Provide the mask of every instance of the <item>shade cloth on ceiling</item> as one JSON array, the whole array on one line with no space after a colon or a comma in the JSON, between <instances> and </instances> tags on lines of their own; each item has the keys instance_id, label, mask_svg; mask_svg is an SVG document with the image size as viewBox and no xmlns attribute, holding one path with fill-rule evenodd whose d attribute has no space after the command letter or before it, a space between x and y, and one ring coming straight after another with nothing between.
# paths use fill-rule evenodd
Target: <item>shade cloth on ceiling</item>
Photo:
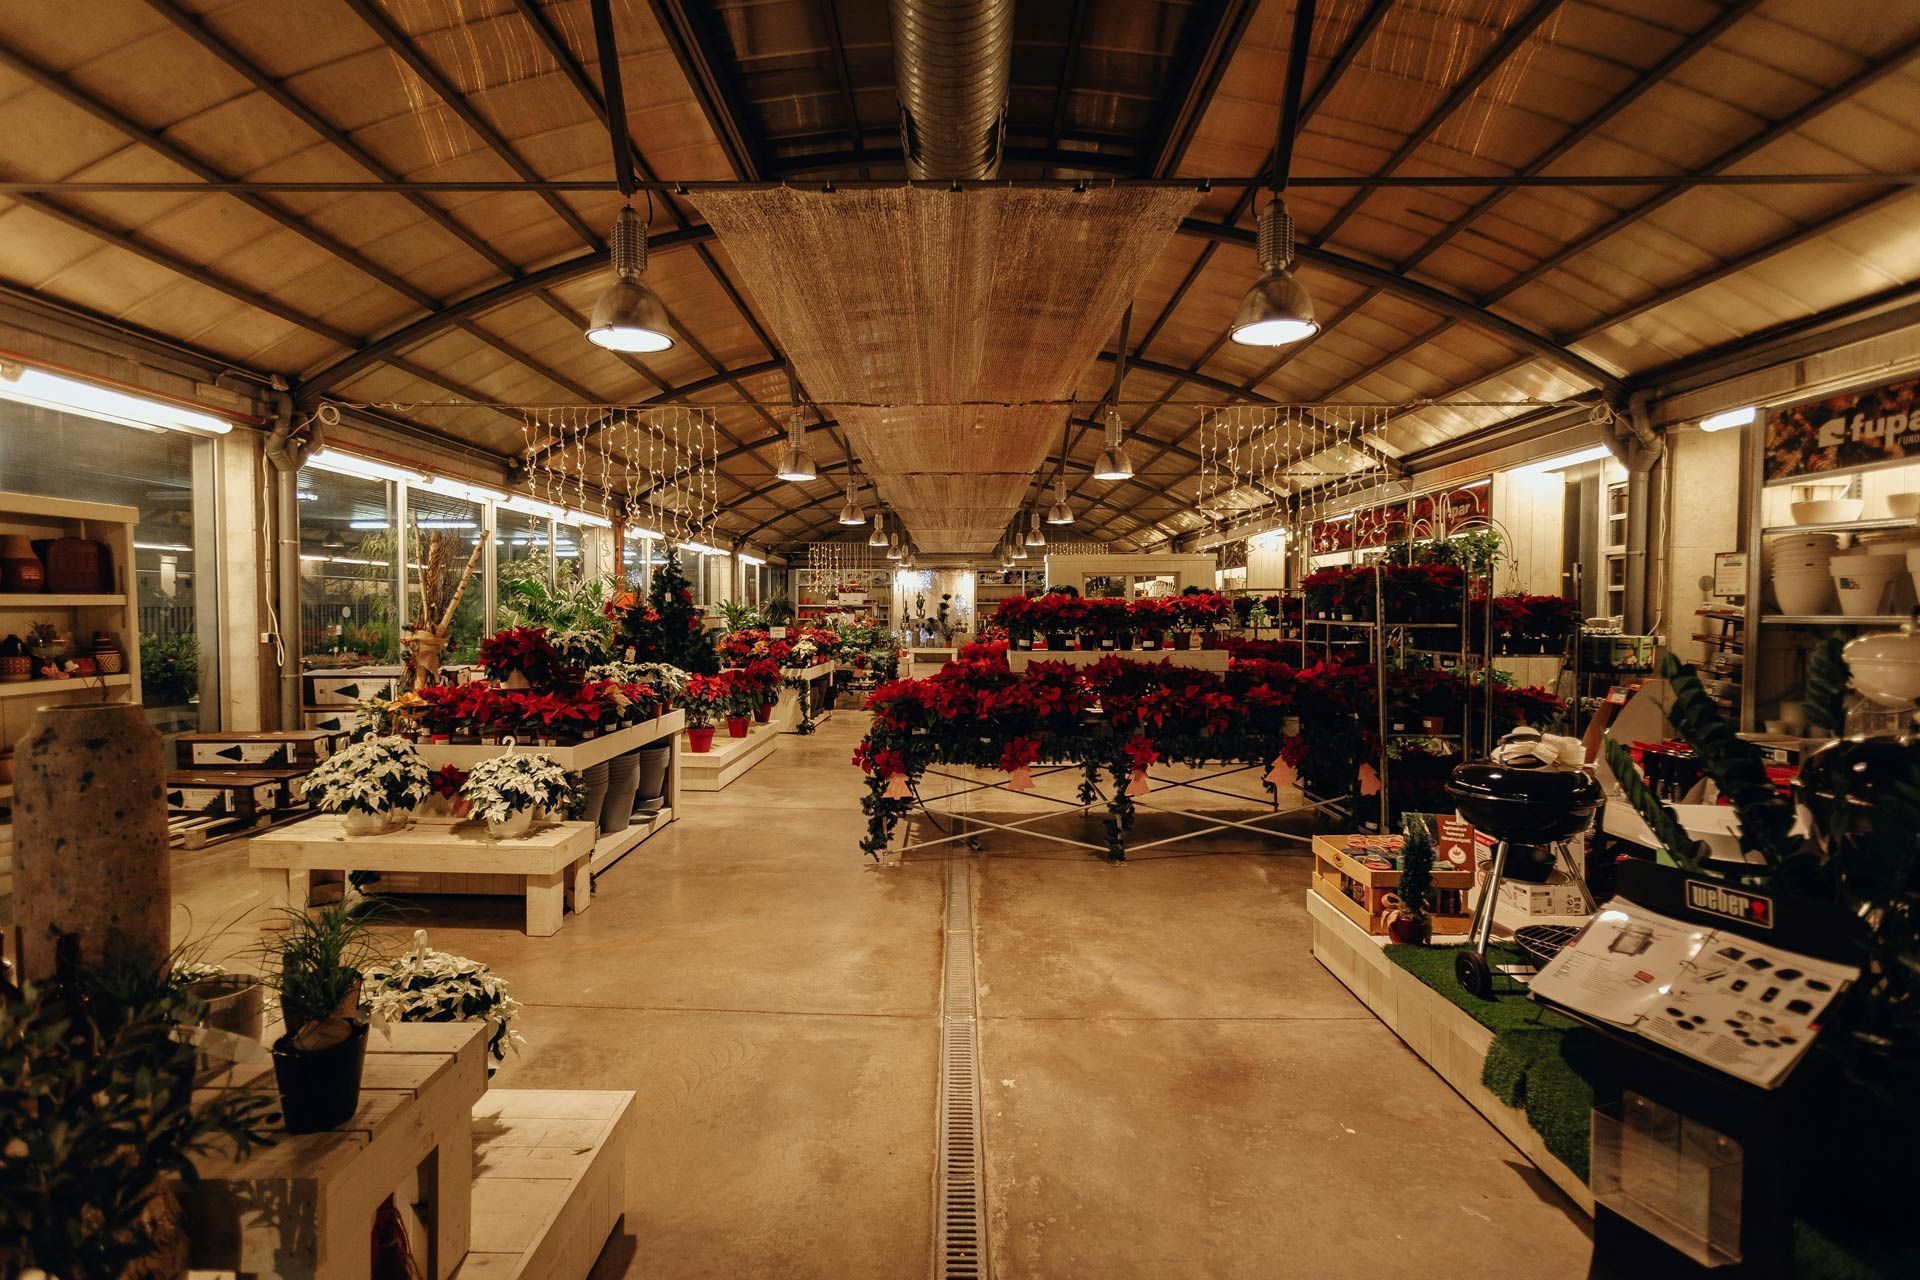
<instances>
[{"instance_id":1,"label":"shade cloth on ceiling","mask_svg":"<svg viewBox=\"0 0 1920 1280\"><path fill-rule=\"evenodd\" d=\"M811 394L847 431L851 446L885 499L929 553L990 551L1018 509L1062 426L1063 405L1199 193L1193 190L1133 188L941 190L903 187L827 193L785 189L694 192L690 199L712 226Z\"/></svg>"}]
</instances>

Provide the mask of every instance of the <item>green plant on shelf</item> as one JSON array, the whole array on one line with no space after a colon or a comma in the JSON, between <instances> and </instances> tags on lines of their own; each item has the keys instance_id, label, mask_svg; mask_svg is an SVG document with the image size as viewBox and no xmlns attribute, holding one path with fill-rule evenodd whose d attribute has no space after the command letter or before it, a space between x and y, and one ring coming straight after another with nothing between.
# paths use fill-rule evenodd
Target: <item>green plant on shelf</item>
<instances>
[{"instance_id":1,"label":"green plant on shelf","mask_svg":"<svg viewBox=\"0 0 1920 1280\"><path fill-rule=\"evenodd\" d=\"M140 670L143 704L157 706L184 705L197 697L199 689L199 643L197 637L187 631L155 635L142 635L140 639Z\"/></svg>"},{"instance_id":2,"label":"green plant on shelf","mask_svg":"<svg viewBox=\"0 0 1920 1280\"><path fill-rule=\"evenodd\" d=\"M1402 835L1400 882L1397 890L1403 914L1416 921L1424 919L1430 914L1432 902L1432 871L1435 849L1430 826L1426 817L1420 814L1406 814L1402 820Z\"/></svg>"}]
</instances>

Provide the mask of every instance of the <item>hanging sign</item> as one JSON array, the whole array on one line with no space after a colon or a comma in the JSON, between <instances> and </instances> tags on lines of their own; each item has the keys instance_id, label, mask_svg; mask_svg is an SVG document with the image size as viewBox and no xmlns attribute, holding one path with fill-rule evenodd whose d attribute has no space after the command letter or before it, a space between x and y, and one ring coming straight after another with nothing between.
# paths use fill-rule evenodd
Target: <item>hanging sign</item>
<instances>
[{"instance_id":1,"label":"hanging sign","mask_svg":"<svg viewBox=\"0 0 1920 1280\"><path fill-rule=\"evenodd\" d=\"M1915 402L1920 396L1920 378L1910 378L1876 387L1774 409L1767 412L1765 428L1764 478L1767 482L1824 473L1865 469L1920 457L1920 418Z\"/></svg>"}]
</instances>

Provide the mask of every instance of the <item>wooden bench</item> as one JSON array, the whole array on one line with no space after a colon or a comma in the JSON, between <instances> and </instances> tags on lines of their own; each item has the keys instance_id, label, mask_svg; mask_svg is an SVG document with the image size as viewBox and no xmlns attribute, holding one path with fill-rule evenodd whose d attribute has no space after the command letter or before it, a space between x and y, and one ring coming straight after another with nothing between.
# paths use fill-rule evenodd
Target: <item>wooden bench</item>
<instances>
[{"instance_id":1,"label":"wooden bench","mask_svg":"<svg viewBox=\"0 0 1920 1280\"><path fill-rule=\"evenodd\" d=\"M222 1150L195 1157L198 1184L178 1187L190 1241L190 1267L201 1270L294 1280L358 1280L369 1275L374 1213L389 1196L416 1220L424 1248L416 1251L430 1280L448 1280L467 1256L471 1241L475 1106L487 1091L485 1022L396 1025L370 1032L360 1100L355 1115L335 1131L303 1135L273 1134L274 1146L256 1147L242 1160ZM238 1065L193 1094L198 1103L228 1089L275 1091L271 1064Z\"/></svg>"},{"instance_id":2,"label":"wooden bench","mask_svg":"<svg viewBox=\"0 0 1920 1280\"><path fill-rule=\"evenodd\" d=\"M578 822L549 823L518 839L495 840L480 823L419 823L385 834L347 837L340 816L323 814L256 837L249 847L249 864L263 876L266 900L298 909L307 906L310 883L315 872L375 871L419 875L419 891L525 893L527 934L539 937L559 932L566 907L583 914L591 902L590 862L598 829L593 824Z\"/></svg>"},{"instance_id":3,"label":"wooden bench","mask_svg":"<svg viewBox=\"0 0 1920 1280\"><path fill-rule=\"evenodd\" d=\"M491 1090L474 1107L473 1229L469 1255L456 1280L585 1280L624 1210L632 1091Z\"/></svg>"}]
</instances>

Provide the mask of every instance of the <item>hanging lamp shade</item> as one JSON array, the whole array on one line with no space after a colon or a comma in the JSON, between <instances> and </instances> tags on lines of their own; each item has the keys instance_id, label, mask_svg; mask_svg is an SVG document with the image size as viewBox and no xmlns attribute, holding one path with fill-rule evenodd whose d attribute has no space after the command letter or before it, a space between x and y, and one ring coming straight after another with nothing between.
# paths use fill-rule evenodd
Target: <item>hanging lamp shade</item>
<instances>
[{"instance_id":1,"label":"hanging lamp shade","mask_svg":"<svg viewBox=\"0 0 1920 1280\"><path fill-rule=\"evenodd\" d=\"M888 535L884 526L884 511L876 511L873 520L872 529L867 539L867 546L875 548L883 548L889 545Z\"/></svg>"},{"instance_id":2,"label":"hanging lamp shade","mask_svg":"<svg viewBox=\"0 0 1920 1280\"><path fill-rule=\"evenodd\" d=\"M1024 545L1028 547L1042 547L1046 545L1046 539L1041 527L1041 517L1037 508L1030 512L1030 520L1028 530L1024 537Z\"/></svg>"},{"instance_id":3,"label":"hanging lamp shade","mask_svg":"<svg viewBox=\"0 0 1920 1280\"><path fill-rule=\"evenodd\" d=\"M1093 478L1104 481L1117 481L1130 479L1133 475L1133 466L1125 446L1123 429L1117 409L1109 409L1106 425L1105 444L1094 465Z\"/></svg>"},{"instance_id":4,"label":"hanging lamp shade","mask_svg":"<svg viewBox=\"0 0 1920 1280\"><path fill-rule=\"evenodd\" d=\"M781 451L776 472L778 478L791 482L805 482L815 480L817 473L814 460L805 442L805 428L803 411L797 406L790 413L787 440Z\"/></svg>"},{"instance_id":5,"label":"hanging lamp shade","mask_svg":"<svg viewBox=\"0 0 1920 1280\"><path fill-rule=\"evenodd\" d=\"M1046 513L1046 522L1055 525L1069 525L1073 523L1074 517L1067 500L1067 492L1064 475L1056 475L1053 500Z\"/></svg>"},{"instance_id":6,"label":"hanging lamp shade","mask_svg":"<svg viewBox=\"0 0 1920 1280\"><path fill-rule=\"evenodd\" d=\"M1311 298L1304 286L1291 274L1294 251L1292 222L1283 200L1275 196L1262 210L1259 221L1258 251L1263 273L1242 299L1230 329L1231 338L1236 344L1269 348L1289 345L1311 337L1319 331Z\"/></svg>"},{"instance_id":7,"label":"hanging lamp shade","mask_svg":"<svg viewBox=\"0 0 1920 1280\"><path fill-rule=\"evenodd\" d=\"M595 303L586 332L587 338L598 346L619 352L646 353L665 351L675 344L664 306L643 279L647 264L647 229L631 206L623 206L617 215L610 240L610 258L616 277Z\"/></svg>"},{"instance_id":8,"label":"hanging lamp shade","mask_svg":"<svg viewBox=\"0 0 1920 1280\"><path fill-rule=\"evenodd\" d=\"M887 546L887 558L894 560L902 560L905 555L905 550L897 534L890 536Z\"/></svg>"},{"instance_id":9,"label":"hanging lamp shade","mask_svg":"<svg viewBox=\"0 0 1920 1280\"><path fill-rule=\"evenodd\" d=\"M1008 554L1011 559L1016 561L1029 559L1029 553L1020 539L1010 537L1008 541Z\"/></svg>"},{"instance_id":10,"label":"hanging lamp shade","mask_svg":"<svg viewBox=\"0 0 1920 1280\"><path fill-rule=\"evenodd\" d=\"M838 516L838 523L844 526L858 526L866 524L866 516L858 501L856 494L856 481L850 477L847 482L845 492L845 502Z\"/></svg>"}]
</instances>

